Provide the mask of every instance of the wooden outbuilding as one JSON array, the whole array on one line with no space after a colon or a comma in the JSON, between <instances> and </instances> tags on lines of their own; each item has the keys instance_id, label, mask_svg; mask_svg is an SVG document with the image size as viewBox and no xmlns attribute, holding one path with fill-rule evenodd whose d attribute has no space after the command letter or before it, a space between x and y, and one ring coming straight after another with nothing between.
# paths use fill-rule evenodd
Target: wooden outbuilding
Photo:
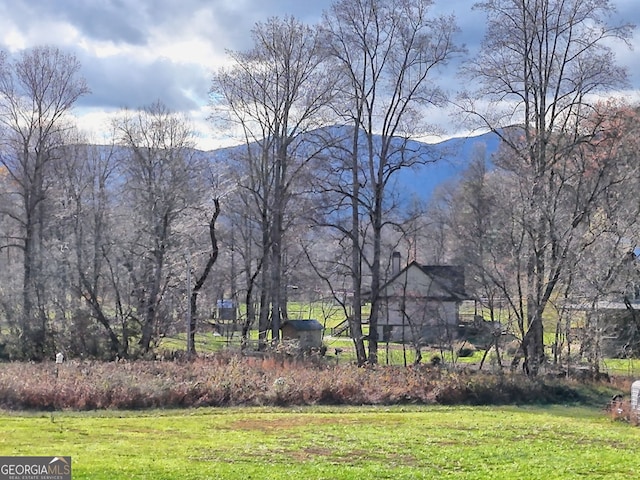
<instances>
[{"instance_id":1,"label":"wooden outbuilding","mask_svg":"<svg viewBox=\"0 0 640 480\"><path fill-rule=\"evenodd\" d=\"M305 350L322 347L322 340L324 328L321 323L313 319L305 320L300 319L296 320L288 320L282 323L281 330L283 340L297 340L299 343L299 347L301 350Z\"/></svg>"},{"instance_id":2,"label":"wooden outbuilding","mask_svg":"<svg viewBox=\"0 0 640 480\"><path fill-rule=\"evenodd\" d=\"M595 342L604 358L640 358L640 301L607 301L589 302L581 304L569 304L564 306L568 310L583 312L585 324L590 326L587 331L578 331L579 338L585 343Z\"/></svg>"}]
</instances>

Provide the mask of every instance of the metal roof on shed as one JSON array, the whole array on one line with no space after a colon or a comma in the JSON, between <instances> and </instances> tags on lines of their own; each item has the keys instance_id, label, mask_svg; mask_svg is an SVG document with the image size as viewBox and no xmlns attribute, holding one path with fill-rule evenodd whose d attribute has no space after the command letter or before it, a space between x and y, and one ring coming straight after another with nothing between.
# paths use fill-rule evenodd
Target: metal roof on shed
<instances>
[{"instance_id":1,"label":"metal roof on shed","mask_svg":"<svg viewBox=\"0 0 640 480\"><path fill-rule=\"evenodd\" d=\"M295 330L300 331L304 331L323 330L324 328L321 323L316 320L312 319L306 320L301 319L297 320L289 320L282 323L281 328L283 328L288 325L291 325Z\"/></svg>"}]
</instances>

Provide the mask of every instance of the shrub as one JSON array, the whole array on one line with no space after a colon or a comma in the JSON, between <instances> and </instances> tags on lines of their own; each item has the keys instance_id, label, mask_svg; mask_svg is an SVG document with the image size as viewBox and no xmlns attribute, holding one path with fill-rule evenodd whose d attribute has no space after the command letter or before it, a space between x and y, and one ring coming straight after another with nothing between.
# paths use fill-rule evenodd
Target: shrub
<instances>
[{"instance_id":1,"label":"shrub","mask_svg":"<svg viewBox=\"0 0 640 480\"><path fill-rule=\"evenodd\" d=\"M449 372L440 366L440 356L434 356L430 364L407 367L391 366L369 366L362 368L355 365L276 357L252 358L224 352L207 358L199 357L192 361L171 361L99 362L73 361L58 365L51 363L5 363L0 370L0 408L16 409L59 410L175 408L179 407L341 404L346 405L383 405L407 403L476 404L536 403L574 402L586 397L584 384L572 384L555 378L532 380L522 375L493 375L481 372Z\"/></svg>"},{"instance_id":2,"label":"shrub","mask_svg":"<svg viewBox=\"0 0 640 480\"><path fill-rule=\"evenodd\" d=\"M518 351L520 347L520 341L516 340L513 340L509 342L503 347L503 349L509 356L514 356Z\"/></svg>"},{"instance_id":3,"label":"shrub","mask_svg":"<svg viewBox=\"0 0 640 480\"><path fill-rule=\"evenodd\" d=\"M474 354L476 350L473 346L463 346L458 349L458 356L463 358L468 357L472 357Z\"/></svg>"}]
</instances>

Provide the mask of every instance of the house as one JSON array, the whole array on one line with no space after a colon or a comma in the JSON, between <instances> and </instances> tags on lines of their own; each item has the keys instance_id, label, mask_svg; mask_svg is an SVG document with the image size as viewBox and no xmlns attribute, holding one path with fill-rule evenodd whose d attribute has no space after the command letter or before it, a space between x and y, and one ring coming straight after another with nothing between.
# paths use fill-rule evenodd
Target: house
<instances>
[{"instance_id":1,"label":"house","mask_svg":"<svg viewBox=\"0 0 640 480\"><path fill-rule=\"evenodd\" d=\"M607 358L636 358L640 356L640 304L637 300L629 301L606 301L601 301L579 304L571 304L565 305L565 309L582 312L584 316L584 323L591 327L586 330L578 331L580 340L587 345L591 340L595 340L602 355Z\"/></svg>"},{"instance_id":2,"label":"house","mask_svg":"<svg viewBox=\"0 0 640 480\"><path fill-rule=\"evenodd\" d=\"M324 328L321 323L316 320L311 319L309 320L288 320L282 323L280 328L281 330L283 340L297 340L299 343L299 347L301 350L305 350L322 347L322 335Z\"/></svg>"},{"instance_id":3,"label":"house","mask_svg":"<svg viewBox=\"0 0 640 480\"><path fill-rule=\"evenodd\" d=\"M407 342L415 344L429 344L449 342L457 337L459 321L459 311L462 301L467 299L465 289L464 268L459 266L423 265L413 262L403 269L399 270L399 257L395 252L392 264L394 273L389 281L381 287L380 302L381 307L378 322L378 340L385 342Z\"/></svg>"}]
</instances>

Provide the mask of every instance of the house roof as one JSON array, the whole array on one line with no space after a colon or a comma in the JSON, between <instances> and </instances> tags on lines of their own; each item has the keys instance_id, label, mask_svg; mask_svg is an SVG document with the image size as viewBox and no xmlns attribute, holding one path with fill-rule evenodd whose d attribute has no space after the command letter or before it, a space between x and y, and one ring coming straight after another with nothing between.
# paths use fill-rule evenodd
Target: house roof
<instances>
[{"instance_id":1,"label":"house roof","mask_svg":"<svg viewBox=\"0 0 640 480\"><path fill-rule=\"evenodd\" d=\"M569 310L592 311L615 311L636 310L640 310L640 302L636 301L627 303L620 301L619 302L613 301L600 301L596 302L587 302L575 304L567 304L563 307Z\"/></svg>"},{"instance_id":2,"label":"house roof","mask_svg":"<svg viewBox=\"0 0 640 480\"><path fill-rule=\"evenodd\" d=\"M420 267L423 272L430 277L444 289L452 294L452 296L460 297L465 299L468 297L465 290L465 280L464 267L460 266L438 265L421 265L415 264Z\"/></svg>"},{"instance_id":3,"label":"house roof","mask_svg":"<svg viewBox=\"0 0 640 480\"><path fill-rule=\"evenodd\" d=\"M411 269L416 269L421 272L427 277L438 287L437 292L428 297L440 300L457 301L468 299L468 296L465 291L465 282L464 267L460 266L442 265L421 265L414 261L400 271L381 287L381 291L385 291L389 286L397 281Z\"/></svg>"},{"instance_id":4,"label":"house roof","mask_svg":"<svg viewBox=\"0 0 640 480\"><path fill-rule=\"evenodd\" d=\"M282 323L281 329L288 325L298 331L306 331L323 330L324 328L321 323L314 319L307 319L309 320L301 319L295 320L288 320Z\"/></svg>"}]
</instances>

